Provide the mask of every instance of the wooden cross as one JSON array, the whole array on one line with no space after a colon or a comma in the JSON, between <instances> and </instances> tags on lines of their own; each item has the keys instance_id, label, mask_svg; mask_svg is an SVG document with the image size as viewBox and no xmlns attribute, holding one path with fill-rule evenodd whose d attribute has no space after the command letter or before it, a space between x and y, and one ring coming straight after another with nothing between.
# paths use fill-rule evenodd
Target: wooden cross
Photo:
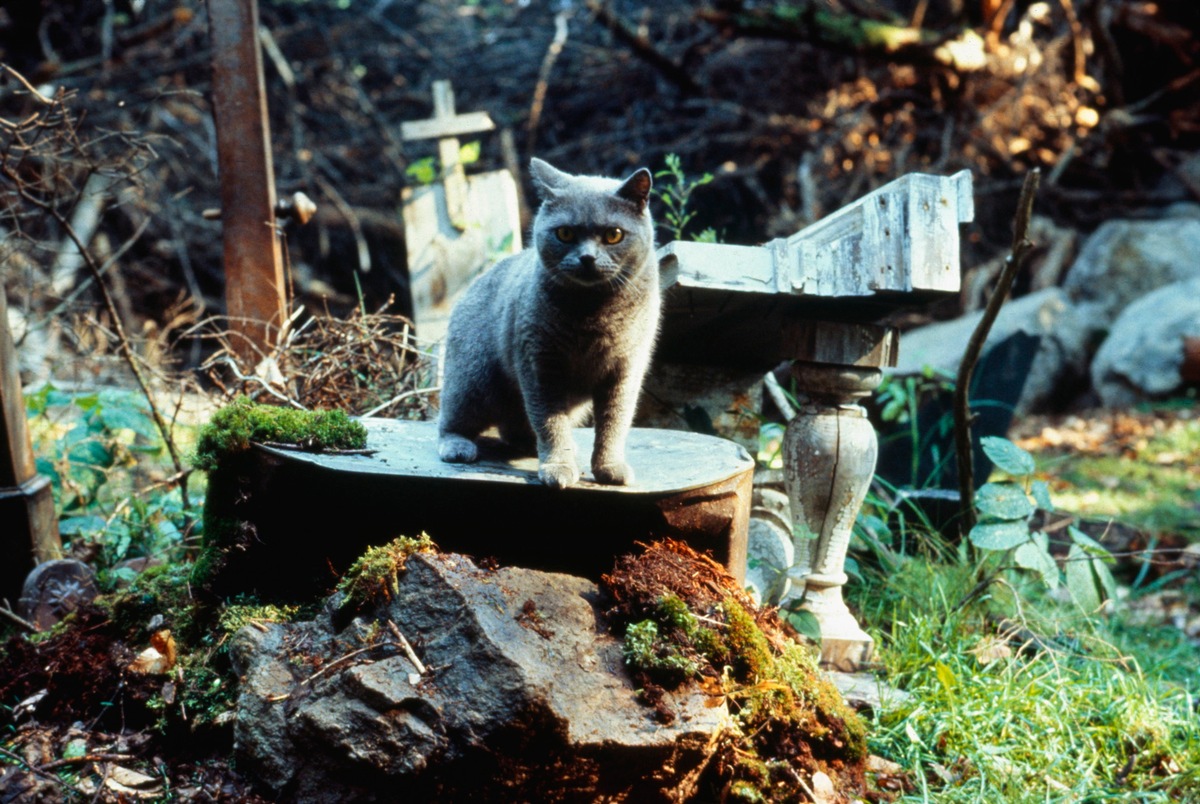
<instances>
[{"instance_id":1,"label":"wooden cross","mask_svg":"<svg viewBox=\"0 0 1200 804\"><path fill-rule=\"evenodd\" d=\"M460 160L460 147L459 136L468 134L494 130L495 124L486 112L456 113L453 91L450 80L433 81L432 87L434 114L428 119L401 123L401 138L406 141L437 139L442 181L450 220L459 231L465 229L467 224L465 212L467 191L466 175Z\"/></svg>"}]
</instances>

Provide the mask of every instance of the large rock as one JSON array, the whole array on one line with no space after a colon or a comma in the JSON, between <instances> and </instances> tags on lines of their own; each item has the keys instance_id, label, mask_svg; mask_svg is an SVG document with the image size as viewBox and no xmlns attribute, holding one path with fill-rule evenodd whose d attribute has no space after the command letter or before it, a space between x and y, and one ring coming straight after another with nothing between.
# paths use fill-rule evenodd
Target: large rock
<instances>
[{"instance_id":1,"label":"large rock","mask_svg":"<svg viewBox=\"0 0 1200 804\"><path fill-rule=\"evenodd\" d=\"M1099 227L1085 242L1064 283L1064 287L1072 301L1078 304L1095 327L1108 327L1123 309L1143 295L1166 285L1200 276L1200 220L1188 217L1149 221L1112 220Z\"/></svg>"},{"instance_id":2,"label":"large rock","mask_svg":"<svg viewBox=\"0 0 1200 804\"><path fill-rule=\"evenodd\" d=\"M1087 376L1089 347L1096 333L1094 323L1084 318L1061 289L1048 288L1008 302L1002 307L990 333L985 348L997 344L1018 332L1039 336L1041 340L1015 411L1017 415L1044 409ZM979 311L951 321L936 323L907 333L903 336L897 366L888 373L903 376L919 375L926 365L951 376L956 374L968 341L984 313Z\"/></svg>"},{"instance_id":3,"label":"large rock","mask_svg":"<svg viewBox=\"0 0 1200 804\"><path fill-rule=\"evenodd\" d=\"M1187 281L1173 283L1146 294L1131 304L1118 316L1092 364L1092 381L1103 403L1110 407L1124 407L1146 400L1165 397L1182 391L1184 383L1180 371L1185 355L1185 338L1200 338L1200 277Z\"/></svg>"},{"instance_id":4,"label":"large rock","mask_svg":"<svg viewBox=\"0 0 1200 804\"><path fill-rule=\"evenodd\" d=\"M714 737L729 725L725 706L708 708L702 695L682 691L665 702L675 716L670 724L642 705L624 669L621 644L606 631L596 605L598 590L591 582L574 577L521 569L481 570L461 555L412 555L391 601L339 628L335 597L325 613L313 622L242 629L235 638L233 656L242 681L235 734L241 761L281 798L311 802L398 800L414 796L428 800L673 800L687 793L689 773L702 767L715 749ZM411 641L424 673L400 649L397 631Z\"/></svg>"}]
</instances>

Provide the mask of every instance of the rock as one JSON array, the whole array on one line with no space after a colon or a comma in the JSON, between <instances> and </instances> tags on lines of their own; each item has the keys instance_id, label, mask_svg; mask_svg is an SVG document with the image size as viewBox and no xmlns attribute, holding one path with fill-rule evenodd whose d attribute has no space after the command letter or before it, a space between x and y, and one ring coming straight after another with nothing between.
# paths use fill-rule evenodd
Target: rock
<instances>
[{"instance_id":1,"label":"rock","mask_svg":"<svg viewBox=\"0 0 1200 804\"><path fill-rule=\"evenodd\" d=\"M1092 381L1104 405L1110 407L1124 407L1146 400L1166 397L1182 391L1185 383L1181 374L1188 340L1200 337L1200 276L1193 280L1173 283L1142 296L1120 314L1096 356L1092 366Z\"/></svg>"},{"instance_id":2,"label":"rock","mask_svg":"<svg viewBox=\"0 0 1200 804\"><path fill-rule=\"evenodd\" d=\"M725 705L708 708L702 695L683 689L665 701L677 717L668 725L655 718L655 710L641 705L624 669L621 643L606 631L596 605L598 590L589 580L523 569L481 570L463 556L420 553L409 558L393 600L339 628L336 595L323 615L313 622L244 628L236 635L232 652L241 681L235 737L241 761L281 798L311 802L397 800L413 796L443 800L677 800L716 748L714 737L729 727ZM398 631L414 646L420 668L399 645Z\"/></svg>"},{"instance_id":3,"label":"rock","mask_svg":"<svg viewBox=\"0 0 1200 804\"><path fill-rule=\"evenodd\" d=\"M1181 217L1150 221L1112 220L1099 227L1085 242L1077 259L1068 272L1064 287L1070 299L1079 305L1093 327L1107 328L1122 310L1138 298L1162 286L1200 276L1200 261L1195 258L1200 249L1200 219Z\"/></svg>"},{"instance_id":4,"label":"rock","mask_svg":"<svg viewBox=\"0 0 1200 804\"><path fill-rule=\"evenodd\" d=\"M1041 336L1041 341L1015 412L1020 415L1052 407L1052 402L1087 376L1089 346L1096 333L1096 324L1085 319L1060 288L1048 288L1007 302L1001 309L986 342L989 347L1018 332ZM969 338L982 317L981 311L951 321L934 324L905 333L902 339L898 363L889 373L896 375L919 375L927 365L952 377L956 374Z\"/></svg>"}]
</instances>

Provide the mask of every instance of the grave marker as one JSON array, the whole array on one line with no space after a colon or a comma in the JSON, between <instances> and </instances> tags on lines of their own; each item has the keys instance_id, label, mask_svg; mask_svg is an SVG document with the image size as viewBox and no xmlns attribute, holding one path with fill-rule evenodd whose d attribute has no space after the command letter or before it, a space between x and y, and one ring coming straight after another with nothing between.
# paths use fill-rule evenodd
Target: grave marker
<instances>
[{"instance_id":1,"label":"grave marker","mask_svg":"<svg viewBox=\"0 0 1200 804\"><path fill-rule=\"evenodd\" d=\"M431 185L405 189L402 194L413 314L418 333L425 341L439 341L444 335L453 301L474 277L498 258L521 251L522 245L516 182L508 171L503 170L468 176L460 159L460 136L491 131L496 127L486 112L457 113L450 81L435 81L432 88L434 112L430 119L402 123L401 134L405 141L438 139L439 179Z\"/></svg>"}]
</instances>

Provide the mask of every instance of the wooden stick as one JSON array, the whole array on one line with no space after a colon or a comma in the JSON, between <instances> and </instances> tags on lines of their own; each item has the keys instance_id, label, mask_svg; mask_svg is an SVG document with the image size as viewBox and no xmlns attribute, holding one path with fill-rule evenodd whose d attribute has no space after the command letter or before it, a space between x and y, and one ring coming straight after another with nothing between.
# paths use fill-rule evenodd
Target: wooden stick
<instances>
[{"instance_id":1,"label":"wooden stick","mask_svg":"<svg viewBox=\"0 0 1200 804\"><path fill-rule=\"evenodd\" d=\"M970 429L969 388L973 372L988 336L1018 272L1022 268L1032 244L1026 237L1031 219L1033 204L1040 181L1040 169L1035 168L1026 174L1017 207L1011 251L992 295L979 322L969 340L957 374L953 405L955 441L960 500L960 538L965 537L975 525L973 453Z\"/></svg>"}]
</instances>

